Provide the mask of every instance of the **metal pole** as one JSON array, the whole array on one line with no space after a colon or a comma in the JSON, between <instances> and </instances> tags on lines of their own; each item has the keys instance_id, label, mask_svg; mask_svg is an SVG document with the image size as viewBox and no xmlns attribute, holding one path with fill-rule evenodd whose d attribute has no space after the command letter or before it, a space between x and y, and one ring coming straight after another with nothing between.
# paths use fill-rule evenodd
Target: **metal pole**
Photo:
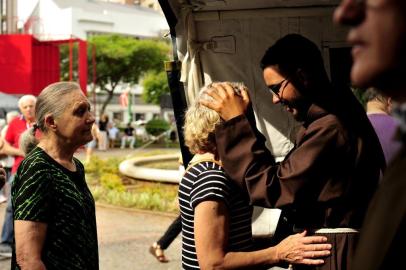
<instances>
[{"instance_id":1,"label":"metal pole","mask_svg":"<svg viewBox=\"0 0 406 270\"><path fill-rule=\"evenodd\" d=\"M96 93L96 84L97 80L96 73L96 48L95 44L92 44L92 67L93 75L92 73L93 79L92 77L93 87L93 103L95 116L96 116L97 109L96 111L97 104Z\"/></svg>"},{"instance_id":2,"label":"metal pole","mask_svg":"<svg viewBox=\"0 0 406 270\"><path fill-rule=\"evenodd\" d=\"M180 147L183 160L184 167L186 168L192 157L192 155L189 151L185 144L183 133L184 113L187 109L187 105L184 91L183 84L179 81L180 77L180 73L181 61L165 61L165 68L167 75L174 112L175 120L177 128Z\"/></svg>"},{"instance_id":3,"label":"metal pole","mask_svg":"<svg viewBox=\"0 0 406 270\"><path fill-rule=\"evenodd\" d=\"M69 80L72 81L73 79L73 42L71 37L69 40Z\"/></svg>"}]
</instances>

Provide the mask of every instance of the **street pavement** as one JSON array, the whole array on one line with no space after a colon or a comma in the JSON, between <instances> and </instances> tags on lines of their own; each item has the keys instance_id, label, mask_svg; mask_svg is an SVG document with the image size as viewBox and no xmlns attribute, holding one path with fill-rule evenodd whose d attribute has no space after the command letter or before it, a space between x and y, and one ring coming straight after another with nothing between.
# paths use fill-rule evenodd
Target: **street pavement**
<instances>
[{"instance_id":1,"label":"street pavement","mask_svg":"<svg viewBox=\"0 0 406 270\"><path fill-rule=\"evenodd\" d=\"M148 251L150 245L162 235L170 224L176 217L175 215L166 215L145 211L129 210L112 207L108 207L97 205L96 210L99 246L100 270L148 270L152 269L157 270L174 270L181 269L181 235L179 235L165 253L170 260L170 263L159 263ZM0 270L10 270L10 259L0 258ZM0 205L0 224L3 224L5 208L5 203Z\"/></svg>"}]
</instances>

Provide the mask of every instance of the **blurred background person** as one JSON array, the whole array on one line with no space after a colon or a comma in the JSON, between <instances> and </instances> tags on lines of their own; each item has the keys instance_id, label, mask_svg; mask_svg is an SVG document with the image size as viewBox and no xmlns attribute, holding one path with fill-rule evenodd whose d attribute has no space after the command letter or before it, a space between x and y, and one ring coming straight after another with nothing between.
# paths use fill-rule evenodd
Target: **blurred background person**
<instances>
[{"instance_id":1,"label":"blurred background person","mask_svg":"<svg viewBox=\"0 0 406 270\"><path fill-rule=\"evenodd\" d=\"M94 115L90 112L90 104L77 83L69 82L61 82L49 85L39 94L36 110L37 122L28 132L27 143L32 144L34 134L37 129L41 131L42 135L37 146L25 158L18 170L12 188L12 196L15 226L15 247L12 260L12 269L73 269L98 270L98 247L94 201L85 180L84 168L80 161L73 156L78 148L92 140L91 128L95 121Z\"/></svg>"},{"instance_id":2,"label":"blurred background person","mask_svg":"<svg viewBox=\"0 0 406 270\"><path fill-rule=\"evenodd\" d=\"M126 128L124 130L124 134L121 139L121 147L119 148L124 149L126 146L127 142L129 142L129 146L132 150L134 148L135 142L134 129L131 125L131 123L128 123Z\"/></svg>"},{"instance_id":3,"label":"blurred background person","mask_svg":"<svg viewBox=\"0 0 406 270\"><path fill-rule=\"evenodd\" d=\"M99 126L98 141L98 149L104 151L106 151L108 148L109 141L108 136L108 127L109 119L107 115L105 114L104 114L100 117L98 128Z\"/></svg>"},{"instance_id":4,"label":"blurred background person","mask_svg":"<svg viewBox=\"0 0 406 270\"><path fill-rule=\"evenodd\" d=\"M14 163L14 155L19 155L17 154L8 154L1 158L0 159L0 164L2 164L4 169L5 169L7 177L7 180L11 175L11 170ZM8 124L15 118L19 116L19 113L16 111L11 111L6 114L6 124L2 129L0 134L0 138L4 140L8 129ZM9 197L10 191L10 187L6 184L0 191L0 203L7 201L7 197Z\"/></svg>"},{"instance_id":5,"label":"blurred background person","mask_svg":"<svg viewBox=\"0 0 406 270\"><path fill-rule=\"evenodd\" d=\"M397 137L397 133L399 126L399 122L391 115L392 107L392 102L390 97L386 97L385 95L380 93L377 89L373 88L369 88L363 95L364 99L366 102L366 109L368 117L371 123L374 128L379 140L383 150L385 158L387 164L391 162L400 149L402 144Z\"/></svg>"},{"instance_id":6,"label":"blurred background person","mask_svg":"<svg viewBox=\"0 0 406 270\"><path fill-rule=\"evenodd\" d=\"M19 142L20 136L24 131L28 129L34 124L35 120L35 111L36 97L32 95L24 95L19 99L18 104L21 115L13 119L8 125L7 131L5 136L5 140L12 146L19 149ZM12 246L13 240L13 232L14 234L13 222L11 196L8 196L7 206L5 214L1 237L0 250L0 256L11 257ZM11 174L8 180L8 185L12 184L15 174L20 164L24 157L21 155L15 155L14 158L14 162L11 170Z\"/></svg>"},{"instance_id":7,"label":"blurred background person","mask_svg":"<svg viewBox=\"0 0 406 270\"><path fill-rule=\"evenodd\" d=\"M115 144L118 138L119 133L119 129L116 127L114 122L109 122L108 127L109 146L109 148L115 148Z\"/></svg>"},{"instance_id":8,"label":"blurred background person","mask_svg":"<svg viewBox=\"0 0 406 270\"><path fill-rule=\"evenodd\" d=\"M92 155L93 155L94 149L95 149L97 145L97 141L99 136L99 130L97 124L94 123L92 126L91 132L92 136L92 140L88 143L86 145L86 156L85 163L89 163Z\"/></svg>"}]
</instances>

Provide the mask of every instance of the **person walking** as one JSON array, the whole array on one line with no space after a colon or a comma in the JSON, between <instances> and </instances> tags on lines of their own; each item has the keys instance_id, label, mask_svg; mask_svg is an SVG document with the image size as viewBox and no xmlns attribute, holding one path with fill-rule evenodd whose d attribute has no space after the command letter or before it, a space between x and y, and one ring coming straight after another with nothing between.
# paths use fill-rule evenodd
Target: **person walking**
<instances>
[{"instance_id":1,"label":"person walking","mask_svg":"<svg viewBox=\"0 0 406 270\"><path fill-rule=\"evenodd\" d=\"M385 158L387 164L390 164L393 159L399 151L402 145L400 141L396 138L399 127L398 121L391 115L392 109L392 103L391 98L387 97L374 88L369 88L363 95L363 97L366 102L366 111L369 119L379 139Z\"/></svg>"}]
</instances>

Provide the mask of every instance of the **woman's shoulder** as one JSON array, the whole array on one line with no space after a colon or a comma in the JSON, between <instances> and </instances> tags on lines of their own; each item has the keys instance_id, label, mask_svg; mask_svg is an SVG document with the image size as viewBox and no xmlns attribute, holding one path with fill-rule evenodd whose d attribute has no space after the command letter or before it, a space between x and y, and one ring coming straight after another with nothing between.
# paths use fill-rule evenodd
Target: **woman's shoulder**
<instances>
[{"instance_id":1,"label":"woman's shoulder","mask_svg":"<svg viewBox=\"0 0 406 270\"><path fill-rule=\"evenodd\" d=\"M194 174L199 173L197 174L213 172L224 173L224 171L221 165L222 164L218 162L213 160L200 160L199 162L193 163L188 166L187 171L195 172L194 173Z\"/></svg>"},{"instance_id":2,"label":"woman's shoulder","mask_svg":"<svg viewBox=\"0 0 406 270\"><path fill-rule=\"evenodd\" d=\"M28 153L24 159L19 167L23 167L23 169L36 170L40 167L46 166L50 163L49 162L46 155L42 149L38 147L35 147L32 151Z\"/></svg>"}]
</instances>

